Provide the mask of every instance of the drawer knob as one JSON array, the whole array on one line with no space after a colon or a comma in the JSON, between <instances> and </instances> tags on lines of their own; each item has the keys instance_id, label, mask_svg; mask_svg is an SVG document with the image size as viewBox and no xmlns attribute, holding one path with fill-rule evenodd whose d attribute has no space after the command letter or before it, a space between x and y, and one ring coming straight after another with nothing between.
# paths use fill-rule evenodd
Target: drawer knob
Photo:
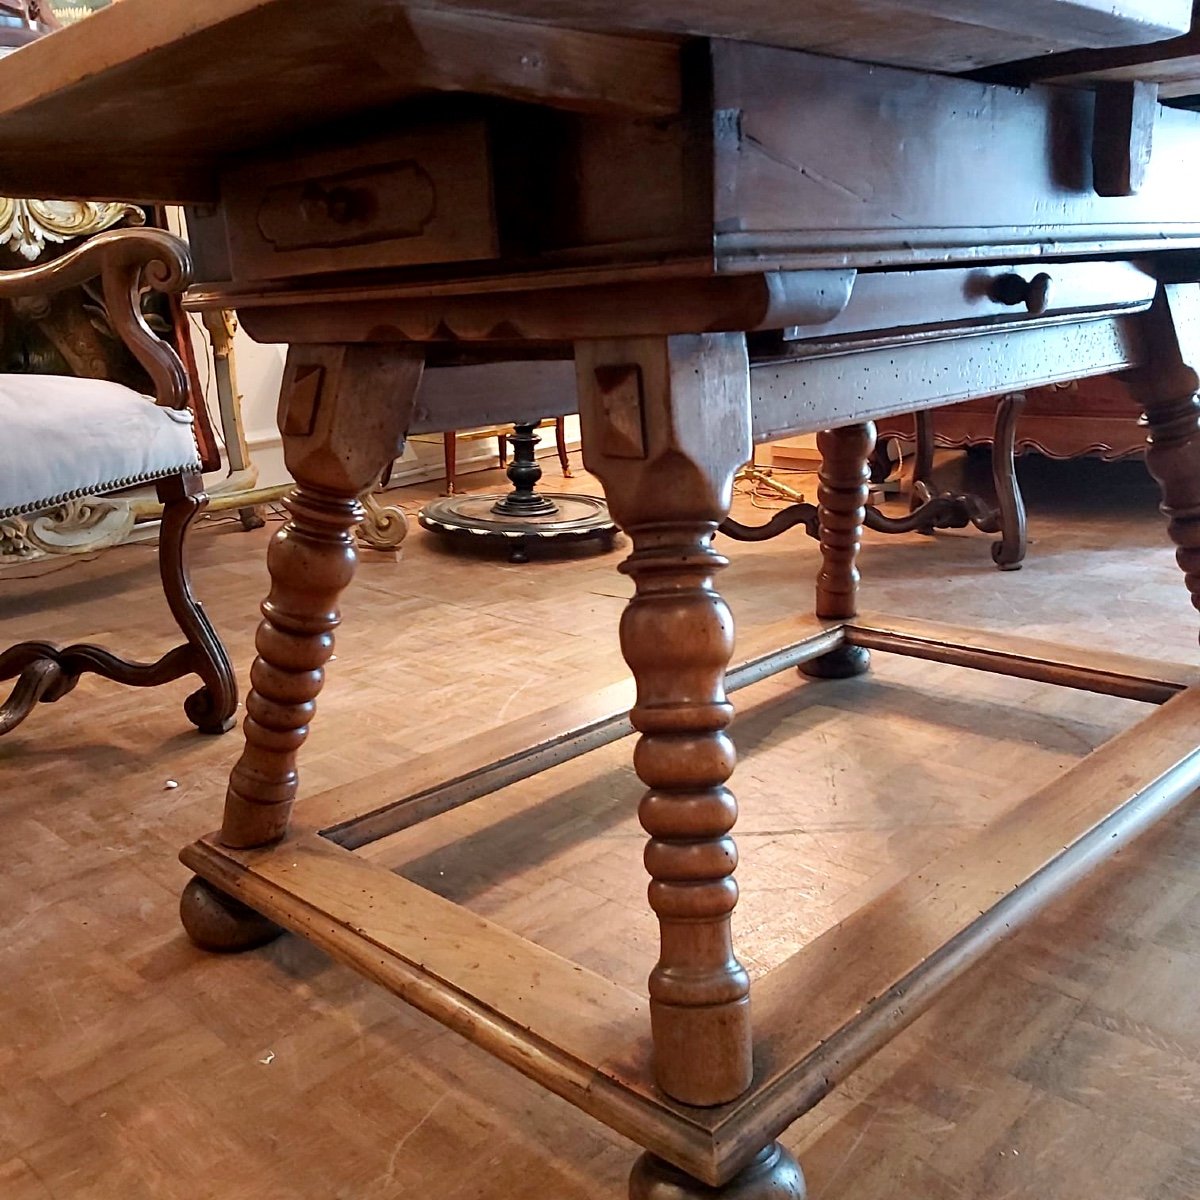
<instances>
[{"instance_id":1,"label":"drawer knob","mask_svg":"<svg viewBox=\"0 0 1200 1200\"><path fill-rule=\"evenodd\" d=\"M1049 306L1052 287L1052 277L1042 271L1027 281L1020 274L1010 273L998 276L993 280L989 295L993 301L1008 306L1024 305L1030 314L1039 315L1045 312Z\"/></svg>"}]
</instances>

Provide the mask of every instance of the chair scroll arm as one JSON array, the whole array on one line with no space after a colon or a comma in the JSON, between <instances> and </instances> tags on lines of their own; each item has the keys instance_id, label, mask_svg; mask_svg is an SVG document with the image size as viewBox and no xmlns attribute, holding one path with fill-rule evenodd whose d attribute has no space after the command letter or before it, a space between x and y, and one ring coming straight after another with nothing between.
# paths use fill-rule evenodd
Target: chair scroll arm
<instances>
[{"instance_id":1,"label":"chair scroll arm","mask_svg":"<svg viewBox=\"0 0 1200 1200\"><path fill-rule=\"evenodd\" d=\"M49 295L100 277L107 313L115 331L152 380L158 404L177 409L187 408L189 389L186 371L176 351L151 330L141 310L140 293L147 289L163 293L182 292L192 280L191 252L185 242L163 230L144 228L125 228L102 232L50 262L12 271L0 271L0 300L30 296Z\"/></svg>"}]
</instances>

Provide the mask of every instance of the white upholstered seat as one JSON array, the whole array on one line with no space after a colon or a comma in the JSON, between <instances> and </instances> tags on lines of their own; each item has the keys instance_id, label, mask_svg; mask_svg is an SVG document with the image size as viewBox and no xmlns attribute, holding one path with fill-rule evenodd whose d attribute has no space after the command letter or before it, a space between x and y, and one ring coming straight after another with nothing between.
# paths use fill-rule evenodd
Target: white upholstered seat
<instances>
[{"instance_id":1,"label":"white upholstered seat","mask_svg":"<svg viewBox=\"0 0 1200 1200\"><path fill-rule=\"evenodd\" d=\"M200 462L190 412L156 405L153 400L114 382L62 376L0 373L0 518L38 511L75 497L109 491L199 468Z\"/></svg>"}]
</instances>

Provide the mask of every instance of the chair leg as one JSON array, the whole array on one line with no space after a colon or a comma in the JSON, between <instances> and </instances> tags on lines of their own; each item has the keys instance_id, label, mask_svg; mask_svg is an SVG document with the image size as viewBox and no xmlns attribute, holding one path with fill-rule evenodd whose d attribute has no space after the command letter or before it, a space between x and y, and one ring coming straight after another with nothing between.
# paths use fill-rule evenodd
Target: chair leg
<instances>
[{"instance_id":1,"label":"chair leg","mask_svg":"<svg viewBox=\"0 0 1200 1200\"><path fill-rule=\"evenodd\" d=\"M236 677L225 648L203 609L192 593L188 571L185 540L188 530L195 518L207 505L202 478L197 471L159 481L157 486L158 496L164 506L159 540L159 568L166 601L191 651L191 666L204 685L186 699L184 708L186 716L202 733L216 734L226 732L234 725L237 703Z\"/></svg>"},{"instance_id":2,"label":"chair leg","mask_svg":"<svg viewBox=\"0 0 1200 1200\"><path fill-rule=\"evenodd\" d=\"M930 485L932 476L935 447L935 437L933 411L925 410L914 414L916 433L914 463L911 484L910 509L916 510L932 496Z\"/></svg>"},{"instance_id":3,"label":"chair leg","mask_svg":"<svg viewBox=\"0 0 1200 1200\"><path fill-rule=\"evenodd\" d=\"M993 481L997 497L1001 538L992 544L992 558L1001 570L1019 570L1027 550L1027 520L1025 507L1015 467L1017 421L1025 402L1024 393L1009 393L998 402L992 454Z\"/></svg>"},{"instance_id":4,"label":"chair leg","mask_svg":"<svg viewBox=\"0 0 1200 1200\"><path fill-rule=\"evenodd\" d=\"M555 423L556 447L564 478L572 478L566 438L565 421L564 417L557 417Z\"/></svg>"},{"instance_id":5,"label":"chair leg","mask_svg":"<svg viewBox=\"0 0 1200 1200\"><path fill-rule=\"evenodd\" d=\"M454 495L456 491L456 432L450 431L443 434L445 470L445 495L450 496Z\"/></svg>"}]
</instances>

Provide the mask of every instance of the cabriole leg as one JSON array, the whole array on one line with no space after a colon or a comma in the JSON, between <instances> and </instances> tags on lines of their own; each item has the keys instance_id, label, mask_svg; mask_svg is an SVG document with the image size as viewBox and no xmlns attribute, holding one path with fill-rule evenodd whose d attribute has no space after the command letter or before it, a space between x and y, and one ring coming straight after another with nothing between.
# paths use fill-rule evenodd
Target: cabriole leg
<instances>
[{"instance_id":1,"label":"cabriole leg","mask_svg":"<svg viewBox=\"0 0 1200 1200\"><path fill-rule=\"evenodd\" d=\"M193 668L204 685L187 697L184 708L187 717L203 733L216 734L228 731L234 724L237 705L236 679L226 650L203 609L192 593L187 561L187 534L195 519L207 505L202 476L196 471L162 480L157 485L157 494L163 506L159 537L159 571L167 604L190 648Z\"/></svg>"},{"instance_id":2,"label":"cabriole leg","mask_svg":"<svg viewBox=\"0 0 1200 1200\"><path fill-rule=\"evenodd\" d=\"M816 615L822 619L847 620L857 615L859 573L856 566L869 494L869 473L868 458L876 440L874 423L866 422L820 433L817 440L822 459L818 491L819 531L822 565L817 582ZM823 679L844 678L860 675L869 669L870 656L866 648L844 645L799 667L806 676Z\"/></svg>"},{"instance_id":3,"label":"cabriole leg","mask_svg":"<svg viewBox=\"0 0 1200 1200\"><path fill-rule=\"evenodd\" d=\"M297 346L289 352L278 414L287 465L298 486L285 503L291 518L272 540L267 556L272 588L263 604L244 722L245 748L230 777L220 838L225 846L242 849L268 845L285 838L298 784L297 755L307 736L340 616L337 604L356 567L353 530L363 513L358 497L374 484L387 464L402 453L404 439L424 360L414 349L364 346ZM244 949L263 942L262 918L228 897L213 897L209 884L190 888L180 909L186 930L204 948Z\"/></svg>"},{"instance_id":4,"label":"cabriole leg","mask_svg":"<svg viewBox=\"0 0 1200 1200\"><path fill-rule=\"evenodd\" d=\"M749 978L733 952L730 918L737 900L734 796L725 785L734 767L734 748L725 730L733 714L725 693L724 675L733 647L732 617L713 580L727 562L713 547L713 534L730 509L733 475L751 456L748 359L742 335L723 334L583 343L576 350L586 466L603 480L613 517L633 542L633 553L620 568L634 579L636 591L621 620L621 645L638 687L631 722L642 735L635 751L635 768L647 788L638 813L650 840L645 850L650 902L660 922L660 958L649 980L655 1075L664 1092L680 1102L699 1106L718 1105L740 1096L752 1080Z\"/></svg>"}]
</instances>

